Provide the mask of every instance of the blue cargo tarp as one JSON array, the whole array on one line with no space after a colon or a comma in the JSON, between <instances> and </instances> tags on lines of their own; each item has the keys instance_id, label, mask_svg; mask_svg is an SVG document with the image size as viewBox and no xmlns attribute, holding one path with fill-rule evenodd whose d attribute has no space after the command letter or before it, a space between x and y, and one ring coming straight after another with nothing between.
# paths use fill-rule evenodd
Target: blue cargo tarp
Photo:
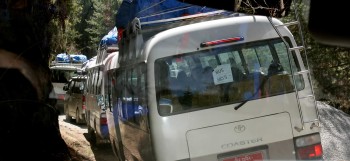
<instances>
[{"instance_id":1,"label":"blue cargo tarp","mask_svg":"<svg viewBox=\"0 0 350 161\"><path fill-rule=\"evenodd\" d=\"M61 53L57 55L56 58L56 62L63 63L69 63L70 62L69 57L66 53Z\"/></svg>"},{"instance_id":2,"label":"blue cargo tarp","mask_svg":"<svg viewBox=\"0 0 350 161\"><path fill-rule=\"evenodd\" d=\"M117 27L115 27L111 30L110 30L108 34L103 37L100 43L100 45L104 45L104 44L108 46L115 44L119 43L118 42L118 34Z\"/></svg>"},{"instance_id":3,"label":"blue cargo tarp","mask_svg":"<svg viewBox=\"0 0 350 161\"><path fill-rule=\"evenodd\" d=\"M87 61L87 57L84 55L75 55L74 54L70 55L70 56L72 63L82 63L86 61Z\"/></svg>"},{"instance_id":4,"label":"blue cargo tarp","mask_svg":"<svg viewBox=\"0 0 350 161\"><path fill-rule=\"evenodd\" d=\"M80 55L76 54L72 54L70 55L65 53L61 53L56 56L56 62L61 63L82 63L86 61L87 61L87 57L84 55L78 54Z\"/></svg>"},{"instance_id":5,"label":"blue cargo tarp","mask_svg":"<svg viewBox=\"0 0 350 161\"><path fill-rule=\"evenodd\" d=\"M214 11L217 11L217 9L210 8L202 6L198 6L192 5L185 3L180 2L176 0L123 0L122 4L118 10L116 18L116 26L119 30L119 28L125 28L129 22L130 22L136 17L140 18L140 22L145 22L164 19L179 17L181 16Z\"/></svg>"}]
</instances>

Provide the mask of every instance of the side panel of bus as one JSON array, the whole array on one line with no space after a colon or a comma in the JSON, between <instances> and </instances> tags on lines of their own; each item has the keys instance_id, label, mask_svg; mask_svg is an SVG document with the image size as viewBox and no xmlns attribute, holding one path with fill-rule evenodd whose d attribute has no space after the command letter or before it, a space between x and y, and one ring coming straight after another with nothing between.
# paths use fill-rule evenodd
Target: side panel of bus
<instances>
[{"instance_id":1,"label":"side panel of bus","mask_svg":"<svg viewBox=\"0 0 350 161\"><path fill-rule=\"evenodd\" d=\"M105 142L105 140L109 140L109 135L108 128L106 120L106 116L104 107L103 98L101 94L103 73L103 68L100 66L96 66L88 69L87 68L88 74L88 83L86 101L87 104L86 109L86 119L89 133L92 135L93 139L92 141L98 144L100 142Z\"/></svg>"},{"instance_id":2,"label":"side panel of bus","mask_svg":"<svg viewBox=\"0 0 350 161\"><path fill-rule=\"evenodd\" d=\"M118 87L116 81L117 81L116 76L116 69L112 69L107 71L107 77L106 82L107 86L106 88L108 92L107 93L107 98L108 104L106 112L107 116L107 122L109 131L111 146L115 156L121 161L125 160L122 142L121 135L118 118L117 99L113 99L113 96L116 96L116 92L118 91Z\"/></svg>"},{"instance_id":3,"label":"side panel of bus","mask_svg":"<svg viewBox=\"0 0 350 161\"><path fill-rule=\"evenodd\" d=\"M114 139L122 139L118 142L122 143L123 149L119 149L123 156L127 160L154 160L153 155L148 122L148 110L146 98L146 82L145 63L135 65L131 65L123 68L118 68L112 74L113 84L111 92L112 93L111 100L112 105L111 110L112 115L108 115L108 121L113 118L115 126L116 130L112 132L117 137ZM116 145L116 149L118 149L118 145Z\"/></svg>"},{"instance_id":4,"label":"side panel of bus","mask_svg":"<svg viewBox=\"0 0 350 161\"><path fill-rule=\"evenodd\" d=\"M114 52L107 56L107 57L104 61L104 70L103 85L102 94L104 98L106 111L107 122L109 134L109 138L112 149L117 159L121 161L124 161L125 159L123 151L123 146L121 140L121 134L117 115L118 109L116 109L116 104L115 99L113 103L113 94L116 95L112 92L116 92L118 87L116 81L117 81L116 76L117 76L116 71L119 66L118 61L119 54L118 52ZM115 115L116 117L113 116Z\"/></svg>"}]
</instances>

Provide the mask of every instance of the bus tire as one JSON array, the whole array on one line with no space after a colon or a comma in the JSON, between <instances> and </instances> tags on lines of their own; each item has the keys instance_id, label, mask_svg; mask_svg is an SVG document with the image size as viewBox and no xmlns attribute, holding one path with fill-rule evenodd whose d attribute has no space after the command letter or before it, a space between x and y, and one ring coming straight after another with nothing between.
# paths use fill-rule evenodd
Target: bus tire
<instances>
[{"instance_id":1,"label":"bus tire","mask_svg":"<svg viewBox=\"0 0 350 161\"><path fill-rule=\"evenodd\" d=\"M86 111L85 118L86 124L89 128L90 127L90 123L89 125L90 122L89 117L89 111Z\"/></svg>"},{"instance_id":2,"label":"bus tire","mask_svg":"<svg viewBox=\"0 0 350 161\"><path fill-rule=\"evenodd\" d=\"M88 128L89 140L92 145L95 144L96 140L96 137L95 132L92 127L91 129L91 126L88 126Z\"/></svg>"},{"instance_id":3,"label":"bus tire","mask_svg":"<svg viewBox=\"0 0 350 161\"><path fill-rule=\"evenodd\" d=\"M102 138L97 134L96 130L97 128L96 127L96 123L94 119L94 130L95 128L94 133L94 138L93 136L94 139L92 144L97 147L101 145Z\"/></svg>"},{"instance_id":4,"label":"bus tire","mask_svg":"<svg viewBox=\"0 0 350 161\"><path fill-rule=\"evenodd\" d=\"M79 109L76 109L76 117L75 115L76 120L76 124L81 124L82 123L82 119L81 121L79 114Z\"/></svg>"},{"instance_id":5,"label":"bus tire","mask_svg":"<svg viewBox=\"0 0 350 161\"><path fill-rule=\"evenodd\" d=\"M119 144L119 142L115 140L113 140L112 139L111 144L114 154L118 161L124 161L125 159L124 158L121 150L117 148L116 144Z\"/></svg>"},{"instance_id":6,"label":"bus tire","mask_svg":"<svg viewBox=\"0 0 350 161\"><path fill-rule=\"evenodd\" d=\"M68 122L72 122L72 117L68 115L70 114L66 113L66 121Z\"/></svg>"}]
</instances>

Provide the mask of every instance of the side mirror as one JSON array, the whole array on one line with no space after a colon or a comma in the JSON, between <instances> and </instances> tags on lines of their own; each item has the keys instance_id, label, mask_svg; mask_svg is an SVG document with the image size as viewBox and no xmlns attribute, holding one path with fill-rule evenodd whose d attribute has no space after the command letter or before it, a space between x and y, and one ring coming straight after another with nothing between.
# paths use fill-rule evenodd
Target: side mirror
<instances>
[{"instance_id":1,"label":"side mirror","mask_svg":"<svg viewBox=\"0 0 350 161\"><path fill-rule=\"evenodd\" d=\"M160 115L168 115L172 113L173 111L172 101L169 99L164 98L160 98L159 103L159 111Z\"/></svg>"},{"instance_id":2,"label":"side mirror","mask_svg":"<svg viewBox=\"0 0 350 161\"><path fill-rule=\"evenodd\" d=\"M63 89L64 91L68 91L68 86L66 85L64 85Z\"/></svg>"},{"instance_id":3,"label":"side mirror","mask_svg":"<svg viewBox=\"0 0 350 161\"><path fill-rule=\"evenodd\" d=\"M173 111L173 106L170 104L159 104L159 113L162 115L168 115L172 113Z\"/></svg>"}]
</instances>

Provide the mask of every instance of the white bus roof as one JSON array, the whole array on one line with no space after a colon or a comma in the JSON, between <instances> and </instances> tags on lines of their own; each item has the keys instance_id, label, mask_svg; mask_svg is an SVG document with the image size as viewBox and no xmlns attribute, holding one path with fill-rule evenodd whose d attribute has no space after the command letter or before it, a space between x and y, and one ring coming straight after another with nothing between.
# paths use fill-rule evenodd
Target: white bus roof
<instances>
[{"instance_id":1,"label":"white bus roof","mask_svg":"<svg viewBox=\"0 0 350 161\"><path fill-rule=\"evenodd\" d=\"M117 52L115 52L108 54L108 56L103 60L103 64L106 65L109 63L110 63L110 62L113 57Z\"/></svg>"},{"instance_id":2,"label":"white bus roof","mask_svg":"<svg viewBox=\"0 0 350 161\"><path fill-rule=\"evenodd\" d=\"M81 68L74 66L63 65L65 66L58 65L60 66L51 66L50 69L53 70L77 70Z\"/></svg>"},{"instance_id":3,"label":"white bus roof","mask_svg":"<svg viewBox=\"0 0 350 161\"><path fill-rule=\"evenodd\" d=\"M97 66L96 63L96 59L94 59L89 62L88 63L83 69L84 70Z\"/></svg>"},{"instance_id":4,"label":"white bus roof","mask_svg":"<svg viewBox=\"0 0 350 161\"><path fill-rule=\"evenodd\" d=\"M106 70L114 69L119 67L118 59L119 55L119 52L113 52L111 55L110 53L111 57L106 57L109 58L107 63L105 67Z\"/></svg>"}]
</instances>

